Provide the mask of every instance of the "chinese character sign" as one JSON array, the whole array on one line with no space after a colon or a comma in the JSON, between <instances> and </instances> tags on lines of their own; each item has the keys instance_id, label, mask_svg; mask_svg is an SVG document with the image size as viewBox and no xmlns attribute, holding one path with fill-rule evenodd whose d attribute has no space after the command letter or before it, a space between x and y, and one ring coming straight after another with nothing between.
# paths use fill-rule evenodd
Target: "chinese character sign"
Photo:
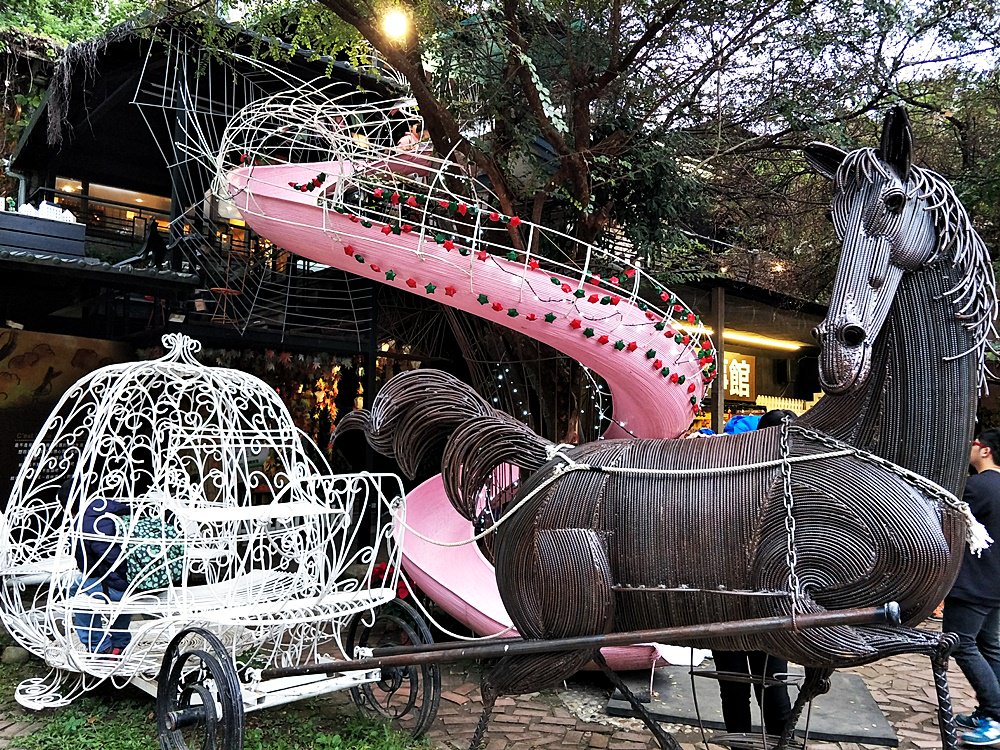
<instances>
[{"instance_id":1,"label":"chinese character sign","mask_svg":"<svg viewBox=\"0 0 1000 750\"><path fill-rule=\"evenodd\" d=\"M754 402L756 398L756 378L755 357L727 351L725 351L725 366L723 370L723 383L726 399L748 401Z\"/></svg>"}]
</instances>

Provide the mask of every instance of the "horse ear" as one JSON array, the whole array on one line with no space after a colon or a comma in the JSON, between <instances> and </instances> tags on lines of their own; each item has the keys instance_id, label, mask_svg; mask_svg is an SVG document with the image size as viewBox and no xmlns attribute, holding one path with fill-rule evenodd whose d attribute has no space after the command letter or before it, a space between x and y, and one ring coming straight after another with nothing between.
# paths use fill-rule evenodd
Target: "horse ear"
<instances>
[{"instance_id":1,"label":"horse ear","mask_svg":"<svg viewBox=\"0 0 1000 750\"><path fill-rule=\"evenodd\" d=\"M895 106L887 113L884 122L879 153L884 162L892 166L901 180L906 181L909 175L912 153L912 132L906 111L902 106Z\"/></svg>"},{"instance_id":2,"label":"horse ear","mask_svg":"<svg viewBox=\"0 0 1000 750\"><path fill-rule=\"evenodd\" d=\"M840 165L846 156L846 152L834 146L818 142L812 142L803 148L804 156L811 167L818 173L828 178L833 179Z\"/></svg>"}]
</instances>

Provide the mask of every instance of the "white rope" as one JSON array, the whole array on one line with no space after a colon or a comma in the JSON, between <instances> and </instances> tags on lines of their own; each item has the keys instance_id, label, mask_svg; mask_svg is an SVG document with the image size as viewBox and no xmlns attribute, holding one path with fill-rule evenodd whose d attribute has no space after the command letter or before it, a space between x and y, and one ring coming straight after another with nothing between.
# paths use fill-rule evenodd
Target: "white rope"
<instances>
[{"instance_id":1,"label":"white rope","mask_svg":"<svg viewBox=\"0 0 1000 750\"><path fill-rule=\"evenodd\" d=\"M790 463L802 463L829 458L833 458L855 454L856 450L848 449L843 449L821 454L793 457L786 459L779 458L766 461L743 465L680 469L662 469L596 466L581 463L569 462L564 471L592 470L612 474L636 474L666 476L678 476L689 477L699 475L711 475L734 472L745 472L778 466L785 462Z\"/></svg>"},{"instance_id":2,"label":"white rope","mask_svg":"<svg viewBox=\"0 0 1000 750\"><path fill-rule=\"evenodd\" d=\"M559 449L572 446L556 445L545 448L549 454L566 462L564 466L558 466L544 481L504 513L502 517L481 532L465 540L446 542L428 537L407 524L399 515L399 506L391 510L396 524L423 541L436 546L449 548L460 547L476 542L497 530L500 526L540 492L546 489L566 472L586 470L615 474L636 474L690 477L694 475L708 475L741 471L750 471L777 466L782 463L782 458L737 466L728 466L686 469L651 469L597 466L576 462ZM856 450L844 449L826 453L789 458L787 463L800 463L855 454Z\"/></svg>"},{"instance_id":3,"label":"white rope","mask_svg":"<svg viewBox=\"0 0 1000 750\"><path fill-rule=\"evenodd\" d=\"M540 492L548 487L558 479L565 471L564 467L559 466L544 482L530 492L507 511L492 525L470 538L454 542L446 542L439 540L435 540L424 535L414 529L398 516L402 505L394 507L390 511L394 517L394 522L399 524L407 532L428 543L441 547L461 547L478 541L499 528L503 523Z\"/></svg>"},{"instance_id":4,"label":"white rope","mask_svg":"<svg viewBox=\"0 0 1000 750\"><path fill-rule=\"evenodd\" d=\"M399 574L409 590L413 595L413 602L427 620L443 633L448 636L458 640L476 642L492 640L516 631L515 627L512 625L496 633L484 636L466 636L453 632L444 626L434 618L423 604L415 593L417 589L406 576L404 571L400 569Z\"/></svg>"}]
</instances>

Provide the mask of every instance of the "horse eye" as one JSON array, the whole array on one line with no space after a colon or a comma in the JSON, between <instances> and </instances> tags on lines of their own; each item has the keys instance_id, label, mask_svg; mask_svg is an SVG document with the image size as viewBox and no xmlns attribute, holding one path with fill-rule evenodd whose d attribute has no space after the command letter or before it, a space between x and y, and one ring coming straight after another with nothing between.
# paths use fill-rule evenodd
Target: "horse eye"
<instances>
[{"instance_id":1,"label":"horse eye","mask_svg":"<svg viewBox=\"0 0 1000 750\"><path fill-rule=\"evenodd\" d=\"M900 190L892 190L883 195L883 202L887 209L892 213L899 213L905 205L906 201L906 196L904 192Z\"/></svg>"}]
</instances>

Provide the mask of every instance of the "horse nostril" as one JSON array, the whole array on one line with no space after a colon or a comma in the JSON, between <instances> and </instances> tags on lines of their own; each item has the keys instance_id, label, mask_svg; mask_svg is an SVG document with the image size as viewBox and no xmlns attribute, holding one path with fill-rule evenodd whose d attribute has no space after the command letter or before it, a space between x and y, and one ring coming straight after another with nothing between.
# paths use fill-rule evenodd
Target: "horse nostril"
<instances>
[{"instance_id":1,"label":"horse nostril","mask_svg":"<svg viewBox=\"0 0 1000 750\"><path fill-rule=\"evenodd\" d=\"M821 331L819 327L814 327L811 331L812 336L818 343L821 338Z\"/></svg>"},{"instance_id":2,"label":"horse nostril","mask_svg":"<svg viewBox=\"0 0 1000 750\"><path fill-rule=\"evenodd\" d=\"M855 324L850 324L845 326L841 329L840 336L843 342L849 346L858 346L862 344L866 338L866 333L863 327Z\"/></svg>"}]
</instances>

